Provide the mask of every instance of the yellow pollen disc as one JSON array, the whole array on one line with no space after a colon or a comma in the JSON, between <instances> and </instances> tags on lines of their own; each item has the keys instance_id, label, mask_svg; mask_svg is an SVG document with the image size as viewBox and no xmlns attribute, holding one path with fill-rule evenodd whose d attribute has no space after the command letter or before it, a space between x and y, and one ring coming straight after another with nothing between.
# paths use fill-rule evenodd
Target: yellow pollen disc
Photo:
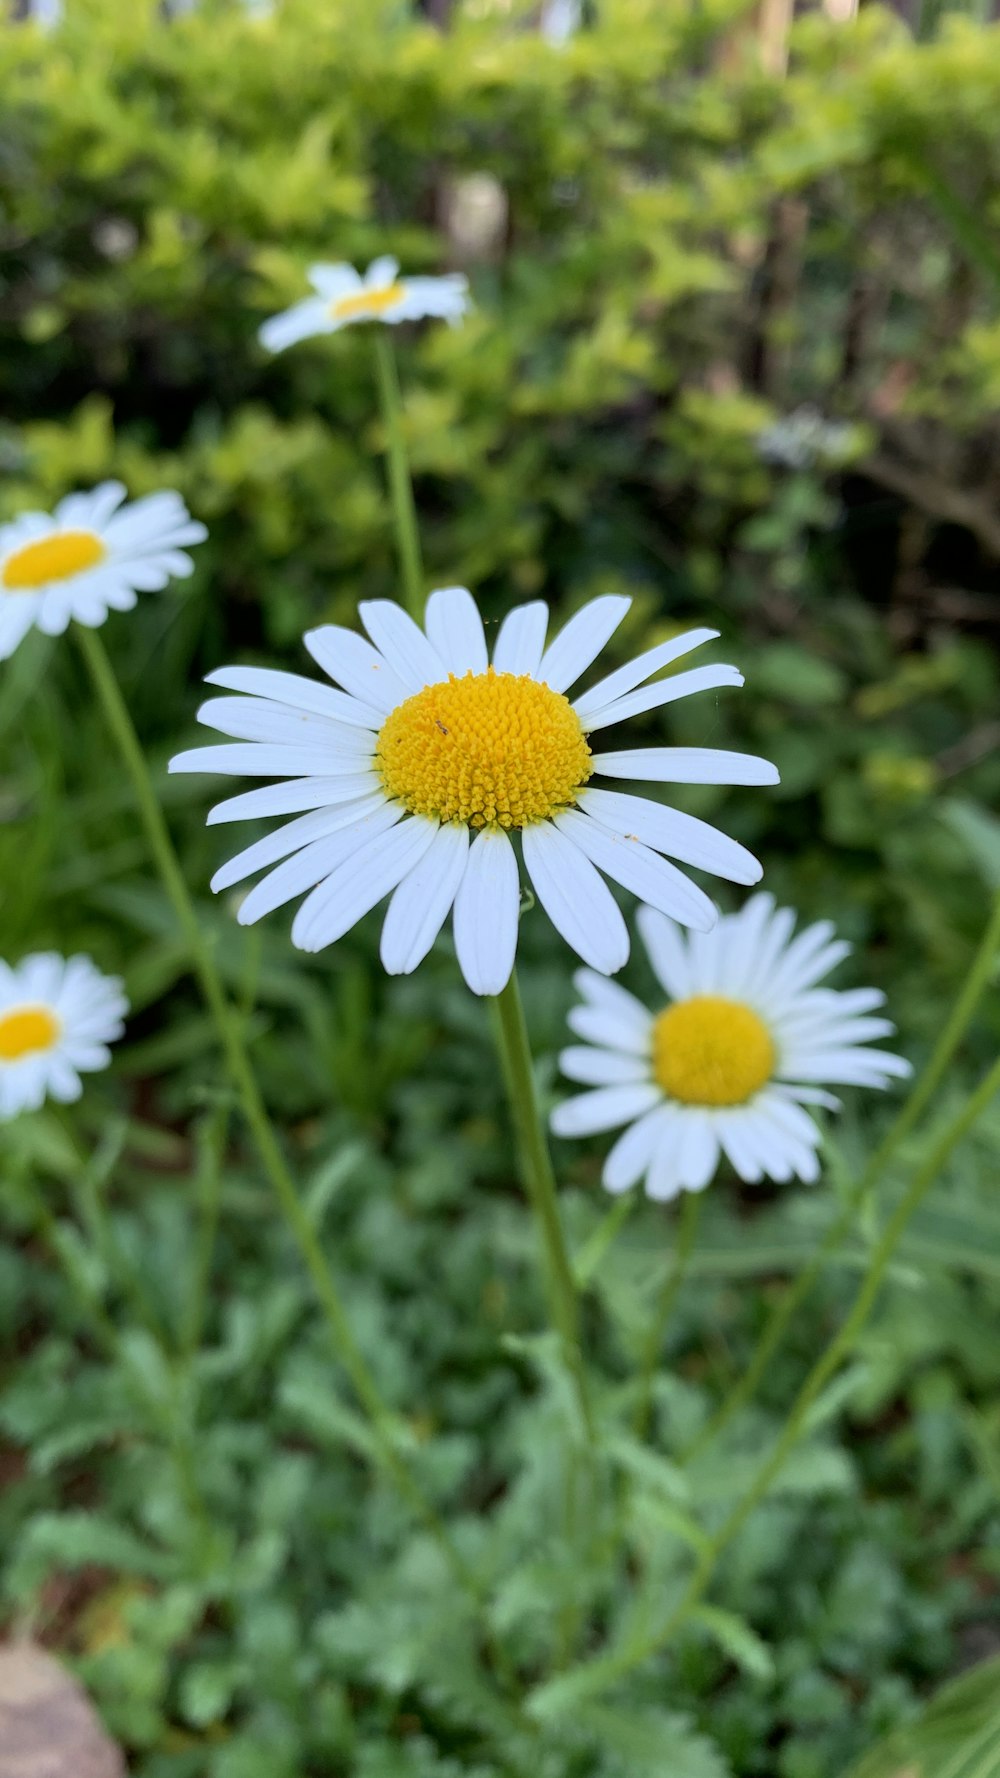
<instances>
[{"instance_id":1,"label":"yellow pollen disc","mask_svg":"<svg viewBox=\"0 0 1000 1778\"><path fill-rule=\"evenodd\" d=\"M369 313L380 314L398 303L405 294L403 283L395 282L385 287L372 290L367 289L337 299L330 304L330 314L333 319L347 320Z\"/></svg>"},{"instance_id":2,"label":"yellow pollen disc","mask_svg":"<svg viewBox=\"0 0 1000 1778\"><path fill-rule=\"evenodd\" d=\"M480 827L522 828L570 807L593 770L590 752L579 721L567 699L527 675L497 674L491 666L485 673L463 675L426 687L390 712L378 735L375 758L387 793L412 812Z\"/></svg>"},{"instance_id":3,"label":"yellow pollen disc","mask_svg":"<svg viewBox=\"0 0 1000 1778\"><path fill-rule=\"evenodd\" d=\"M771 1077L777 1056L772 1036L761 1018L745 1004L714 995L700 995L670 1007L658 1016L653 1026L653 1068L656 1079L670 1097L685 1103L712 1106L729 1106L746 1103Z\"/></svg>"},{"instance_id":4,"label":"yellow pollen disc","mask_svg":"<svg viewBox=\"0 0 1000 1778\"><path fill-rule=\"evenodd\" d=\"M64 531L55 533L13 551L2 566L2 583L7 591L23 591L34 590L50 582L69 578L97 565L105 559L107 552L104 543L94 533L83 531Z\"/></svg>"},{"instance_id":5,"label":"yellow pollen disc","mask_svg":"<svg viewBox=\"0 0 1000 1778\"><path fill-rule=\"evenodd\" d=\"M58 1038L60 1027L58 1020L47 1008L38 1006L25 1006L0 1014L0 1062L15 1062L30 1054L50 1049Z\"/></svg>"}]
</instances>

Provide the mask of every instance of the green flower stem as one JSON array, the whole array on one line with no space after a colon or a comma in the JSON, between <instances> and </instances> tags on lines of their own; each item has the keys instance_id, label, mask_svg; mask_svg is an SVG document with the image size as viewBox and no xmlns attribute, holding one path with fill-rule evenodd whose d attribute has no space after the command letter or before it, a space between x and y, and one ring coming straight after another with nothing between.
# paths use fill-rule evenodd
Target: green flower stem
<instances>
[{"instance_id":1,"label":"green flower stem","mask_svg":"<svg viewBox=\"0 0 1000 1778\"><path fill-rule=\"evenodd\" d=\"M981 940L965 980L927 1064L895 1120L849 1194L841 1213L833 1220L811 1260L787 1288L764 1327L746 1370L681 1458L687 1462L701 1453L753 1396L786 1329L830 1257L853 1226L860 1209L901 1144L919 1120L943 1078L990 981L1000 942L1000 897L998 893Z\"/></svg>"},{"instance_id":2,"label":"green flower stem","mask_svg":"<svg viewBox=\"0 0 1000 1778\"><path fill-rule=\"evenodd\" d=\"M669 1265L643 1351L634 1424L637 1438L645 1439L648 1433L652 1413L653 1387L657 1364L664 1344L671 1315L686 1274L689 1261L695 1244L702 1198L701 1193L684 1192L682 1198L673 1264Z\"/></svg>"},{"instance_id":3,"label":"green flower stem","mask_svg":"<svg viewBox=\"0 0 1000 1778\"><path fill-rule=\"evenodd\" d=\"M376 324L372 331L379 395L387 443L388 471L406 608L417 622L422 622L425 594L419 535L403 426L402 399L393 345L385 325Z\"/></svg>"},{"instance_id":4,"label":"green flower stem","mask_svg":"<svg viewBox=\"0 0 1000 1778\"><path fill-rule=\"evenodd\" d=\"M564 1360L573 1380L580 1417L589 1445L594 1443L595 1431L581 1349L577 1292L563 1234L554 1175L534 1083L527 1029L515 970L503 991L491 1001L498 1049L521 1158L524 1182L540 1234L544 1257L547 1294L552 1321L559 1334Z\"/></svg>"},{"instance_id":5,"label":"green flower stem","mask_svg":"<svg viewBox=\"0 0 1000 1778\"><path fill-rule=\"evenodd\" d=\"M824 1386L855 1344L867 1320L906 1226L958 1144L1000 1089L1000 1060L997 1061L940 1136L886 1225L872 1255L868 1272L845 1321L804 1381L776 1443L748 1489L704 1549L681 1599L665 1622L654 1631L633 1636L614 1654L597 1657L592 1664L592 1677L603 1689L664 1647L690 1615L707 1590L718 1561L779 1474L790 1451L808 1428L810 1411ZM543 1717L549 1707L542 1687L530 1706L534 1715ZM555 1702L557 1681L551 1682Z\"/></svg>"},{"instance_id":6,"label":"green flower stem","mask_svg":"<svg viewBox=\"0 0 1000 1778\"><path fill-rule=\"evenodd\" d=\"M134 790L151 849L176 916L189 947L192 964L214 1023L229 1073L259 1155L304 1260L329 1327L334 1346L370 1423L379 1458L406 1500L431 1531L461 1583L479 1598L479 1585L456 1550L427 1498L393 1445L392 1416L357 1345L312 1222L301 1199L272 1128L243 1039L239 1021L229 1003L210 948L191 900L131 717L98 632L78 627L78 634L90 673Z\"/></svg>"}]
</instances>

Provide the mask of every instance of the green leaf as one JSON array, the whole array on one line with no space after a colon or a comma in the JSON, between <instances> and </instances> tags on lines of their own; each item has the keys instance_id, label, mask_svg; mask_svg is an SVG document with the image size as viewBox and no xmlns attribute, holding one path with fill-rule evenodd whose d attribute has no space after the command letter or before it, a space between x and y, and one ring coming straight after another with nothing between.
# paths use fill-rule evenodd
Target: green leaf
<instances>
[{"instance_id":1,"label":"green leaf","mask_svg":"<svg viewBox=\"0 0 1000 1778\"><path fill-rule=\"evenodd\" d=\"M702 1625L727 1656L752 1677L766 1681L774 1677L774 1660L768 1647L747 1622L736 1614L718 1607L703 1604L694 1608L690 1615L691 1621Z\"/></svg>"}]
</instances>

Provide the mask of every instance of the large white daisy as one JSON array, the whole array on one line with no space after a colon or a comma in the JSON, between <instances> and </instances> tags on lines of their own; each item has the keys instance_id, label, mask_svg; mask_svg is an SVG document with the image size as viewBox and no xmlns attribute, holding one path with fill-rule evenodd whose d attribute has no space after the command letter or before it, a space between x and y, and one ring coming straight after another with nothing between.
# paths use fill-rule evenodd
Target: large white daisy
<instances>
[{"instance_id":1,"label":"large white daisy","mask_svg":"<svg viewBox=\"0 0 1000 1778\"><path fill-rule=\"evenodd\" d=\"M825 1088L834 1084L881 1088L912 1071L905 1059L867 1045L895 1031L891 1021L870 1015L885 999L877 989L835 990L816 986L851 949L827 920L806 927L793 939L796 914L763 892L751 898L738 914L723 917L711 932L686 935L651 905L640 908L637 921L653 968L670 1004L652 1011L620 986L582 969L574 979L583 1001L569 1015L570 1027L585 1043L563 1050L559 1063L567 1077L593 1089L558 1106L550 1121L556 1134L576 1138L628 1126L609 1150L602 1181L611 1192L626 1192L644 1178L647 1195L660 1201L707 1186L723 1154L745 1181L816 1179L821 1135L806 1106L840 1107Z\"/></svg>"},{"instance_id":2,"label":"large white daisy","mask_svg":"<svg viewBox=\"0 0 1000 1778\"><path fill-rule=\"evenodd\" d=\"M170 769L286 780L224 801L210 812L209 823L283 815L298 817L239 853L212 878L217 892L266 870L240 906L239 919L247 924L305 893L291 929L294 944L316 952L336 940L390 893L381 942L381 960L389 973L410 973L427 953L452 908L459 964L473 992L496 995L507 984L514 961L520 904L519 871L510 834L519 831L525 870L552 923L585 961L609 974L621 967L630 952L626 924L601 872L685 924L707 930L718 916L711 900L662 854L741 883L756 881L761 869L749 851L702 821L651 800L591 786L591 778L755 785L777 782L774 766L752 755L680 746L593 754L587 737L630 716L705 689L743 683L731 665L701 666L645 685L650 676L716 636L710 629L693 630L650 649L570 702L565 694L591 665L630 607L624 596L591 600L546 646L549 612L542 601L515 608L501 623L490 664L482 621L469 591L456 586L430 594L423 630L393 601L372 601L359 607L370 640L332 624L307 633L304 646L340 689L283 672L237 665L211 673L208 682L241 695L212 700L199 710L199 720L233 739L233 744L195 749L172 760Z\"/></svg>"},{"instance_id":3,"label":"large white daisy","mask_svg":"<svg viewBox=\"0 0 1000 1778\"><path fill-rule=\"evenodd\" d=\"M80 1074L105 1068L111 1059L108 1044L122 1036L128 1005L119 978L104 976L85 955L65 959L54 952L29 956L13 967L0 960L0 1121L39 1108L47 1096L64 1103L77 1099L81 1092Z\"/></svg>"},{"instance_id":4,"label":"large white daisy","mask_svg":"<svg viewBox=\"0 0 1000 1778\"><path fill-rule=\"evenodd\" d=\"M301 301L265 322L258 333L262 344L274 353L309 337L330 334L355 323L377 321L390 324L433 317L456 325L468 308L468 281L462 273L436 276L400 277L397 259L386 256L374 261L363 276L349 264L316 264L306 274L316 294Z\"/></svg>"},{"instance_id":5,"label":"large white daisy","mask_svg":"<svg viewBox=\"0 0 1000 1778\"><path fill-rule=\"evenodd\" d=\"M127 491L119 481L107 481L88 493L72 493L58 504L53 514L27 511L0 528L0 661L10 656L33 626L50 635L62 634L72 618L89 627L100 627L111 610L129 610L136 604L138 591L161 591L171 577L187 577L194 566L184 549L208 536L205 527L191 517L177 492L165 491L146 496L121 509Z\"/></svg>"}]
</instances>

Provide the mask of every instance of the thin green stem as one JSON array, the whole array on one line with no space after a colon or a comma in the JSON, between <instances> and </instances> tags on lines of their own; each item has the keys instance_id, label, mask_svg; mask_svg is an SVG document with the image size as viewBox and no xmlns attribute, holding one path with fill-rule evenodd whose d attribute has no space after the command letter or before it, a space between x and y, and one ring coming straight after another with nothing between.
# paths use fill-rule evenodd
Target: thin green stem
<instances>
[{"instance_id":1,"label":"thin green stem","mask_svg":"<svg viewBox=\"0 0 1000 1778\"><path fill-rule=\"evenodd\" d=\"M778 1439L747 1490L706 1546L673 1613L654 1631L632 1637L614 1654L596 1658L592 1668L603 1684L611 1684L665 1646L698 1604L708 1587L720 1557L777 1478L788 1455L808 1426L810 1412L822 1389L855 1344L867 1320L907 1224L956 1147L1000 1089L1000 1060L996 1062L940 1136L888 1221L874 1249L869 1270L846 1319L804 1381ZM534 1714L545 1714L544 1691L536 1695Z\"/></svg>"},{"instance_id":2,"label":"thin green stem","mask_svg":"<svg viewBox=\"0 0 1000 1778\"><path fill-rule=\"evenodd\" d=\"M334 1347L368 1418L380 1460L401 1493L432 1533L462 1584L478 1597L479 1585L454 1546L429 1501L394 1447L392 1416L357 1345L317 1235L273 1131L242 1036L241 1024L231 1007L183 875L131 717L98 632L78 627L78 635L90 673L134 790L152 852L177 919L188 944L192 964L217 1033L229 1073L261 1161L304 1260L329 1327Z\"/></svg>"},{"instance_id":3,"label":"thin green stem","mask_svg":"<svg viewBox=\"0 0 1000 1778\"><path fill-rule=\"evenodd\" d=\"M696 1239L701 1203L701 1193L685 1192L683 1196L673 1262L668 1269L647 1336L641 1361L638 1392L634 1423L636 1436L644 1440L648 1433L652 1412L654 1380L672 1312L685 1277Z\"/></svg>"},{"instance_id":4,"label":"thin green stem","mask_svg":"<svg viewBox=\"0 0 1000 1778\"><path fill-rule=\"evenodd\" d=\"M682 1457L687 1462L699 1455L753 1396L791 1320L830 1258L854 1224L858 1213L904 1139L916 1125L944 1077L991 977L1000 941L1000 897L998 893L969 971L926 1065L905 1102L808 1264L787 1287L764 1327L747 1368Z\"/></svg>"},{"instance_id":5,"label":"thin green stem","mask_svg":"<svg viewBox=\"0 0 1000 1778\"><path fill-rule=\"evenodd\" d=\"M595 1431L581 1349L577 1291L564 1239L553 1169L535 1088L528 1035L516 972L512 972L508 985L491 1001L498 1049L521 1158L524 1181L542 1243L547 1296L551 1317L560 1338L564 1361L572 1377L580 1418L589 1444L594 1444Z\"/></svg>"},{"instance_id":6,"label":"thin green stem","mask_svg":"<svg viewBox=\"0 0 1000 1778\"><path fill-rule=\"evenodd\" d=\"M388 473L406 608L416 621L422 621L424 601L424 583L418 527L403 426L403 407L393 345L385 325L376 325L373 329L373 340L379 396L387 443Z\"/></svg>"}]
</instances>

